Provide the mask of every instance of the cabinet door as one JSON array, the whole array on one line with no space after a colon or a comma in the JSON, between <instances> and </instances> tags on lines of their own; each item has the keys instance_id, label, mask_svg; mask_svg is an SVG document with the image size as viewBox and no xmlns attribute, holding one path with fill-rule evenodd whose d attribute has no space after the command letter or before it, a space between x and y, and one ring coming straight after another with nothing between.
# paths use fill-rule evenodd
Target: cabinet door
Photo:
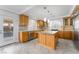
<instances>
[{"instance_id":1,"label":"cabinet door","mask_svg":"<svg viewBox=\"0 0 79 59\"><path fill-rule=\"evenodd\" d=\"M71 32L71 39L74 40L75 38L75 33L73 32Z\"/></svg>"},{"instance_id":2,"label":"cabinet door","mask_svg":"<svg viewBox=\"0 0 79 59\"><path fill-rule=\"evenodd\" d=\"M38 37L38 33L34 32L30 33L30 34L33 38L37 38Z\"/></svg>"},{"instance_id":3,"label":"cabinet door","mask_svg":"<svg viewBox=\"0 0 79 59\"><path fill-rule=\"evenodd\" d=\"M64 34L63 36L63 31L59 31L58 33L58 37L61 38L63 38Z\"/></svg>"},{"instance_id":4,"label":"cabinet door","mask_svg":"<svg viewBox=\"0 0 79 59\"><path fill-rule=\"evenodd\" d=\"M20 15L20 26L24 25L24 16L22 15Z\"/></svg>"},{"instance_id":5,"label":"cabinet door","mask_svg":"<svg viewBox=\"0 0 79 59\"><path fill-rule=\"evenodd\" d=\"M28 26L29 18L28 16L24 16L24 25L27 26Z\"/></svg>"},{"instance_id":6,"label":"cabinet door","mask_svg":"<svg viewBox=\"0 0 79 59\"><path fill-rule=\"evenodd\" d=\"M42 29L44 26L44 21L42 20L37 20L37 24L38 28Z\"/></svg>"},{"instance_id":7,"label":"cabinet door","mask_svg":"<svg viewBox=\"0 0 79 59\"><path fill-rule=\"evenodd\" d=\"M54 35L46 35L46 46L51 47L49 48L54 48L55 50L56 46L56 41L57 41Z\"/></svg>"},{"instance_id":8,"label":"cabinet door","mask_svg":"<svg viewBox=\"0 0 79 59\"><path fill-rule=\"evenodd\" d=\"M28 24L28 16L22 15L20 15L20 26L27 26Z\"/></svg>"},{"instance_id":9,"label":"cabinet door","mask_svg":"<svg viewBox=\"0 0 79 59\"><path fill-rule=\"evenodd\" d=\"M72 38L71 33L70 31L64 31L64 39L71 39Z\"/></svg>"},{"instance_id":10,"label":"cabinet door","mask_svg":"<svg viewBox=\"0 0 79 59\"><path fill-rule=\"evenodd\" d=\"M20 42L27 42L29 39L29 32L20 32L19 34Z\"/></svg>"},{"instance_id":11,"label":"cabinet door","mask_svg":"<svg viewBox=\"0 0 79 59\"><path fill-rule=\"evenodd\" d=\"M40 37L42 36L39 32L38 37L38 43L41 43L42 38Z\"/></svg>"},{"instance_id":12,"label":"cabinet door","mask_svg":"<svg viewBox=\"0 0 79 59\"><path fill-rule=\"evenodd\" d=\"M34 32L34 38L38 38L38 33Z\"/></svg>"},{"instance_id":13,"label":"cabinet door","mask_svg":"<svg viewBox=\"0 0 79 59\"><path fill-rule=\"evenodd\" d=\"M46 43L45 38L45 34L39 34L38 37L38 42L41 44L45 45L45 41Z\"/></svg>"}]
</instances>

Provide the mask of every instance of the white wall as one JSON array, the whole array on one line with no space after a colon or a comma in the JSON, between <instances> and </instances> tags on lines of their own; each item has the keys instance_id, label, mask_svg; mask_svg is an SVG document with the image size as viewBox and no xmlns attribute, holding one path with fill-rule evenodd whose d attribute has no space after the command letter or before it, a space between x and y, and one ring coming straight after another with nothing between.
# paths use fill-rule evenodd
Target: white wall
<instances>
[{"instance_id":1,"label":"white wall","mask_svg":"<svg viewBox=\"0 0 79 59\"><path fill-rule=\"evenodd\" d=\"M10 11L2 10L0 8L0 16L3 16L3 19L7 17L11 17L9 18L13 19L14 25L14 37L13 37L17 42L18 40L18 29L19 21L18 23L19 17L17 14L9 12ZM2 26L1 24L0 26Z\"/></svg>"}]
</instances>

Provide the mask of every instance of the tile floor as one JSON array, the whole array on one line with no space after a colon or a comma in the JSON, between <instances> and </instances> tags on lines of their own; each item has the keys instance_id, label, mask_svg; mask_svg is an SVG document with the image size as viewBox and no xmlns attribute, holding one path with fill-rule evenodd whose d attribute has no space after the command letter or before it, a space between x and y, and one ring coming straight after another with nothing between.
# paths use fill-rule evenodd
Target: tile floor
<instances>
[{"instance_id":1,"label":"tile floor","mask_svg":"<svg viewBox=\"0 0 79 59\"><path fill-rule=\"evenodd\" d=\"M51 49L53 50L51 50L45 47L41 46L37 44L37 40L35 39L33 40L32 40L26 43L15 43L7 45L3 47L0 47L0 53L3 54L71 54L75 53L78 54L79 52L79 51L76 47L73 41L69 40L59 39L58 43L57 48L56 50Z\"/></svg>"}]
</instances>

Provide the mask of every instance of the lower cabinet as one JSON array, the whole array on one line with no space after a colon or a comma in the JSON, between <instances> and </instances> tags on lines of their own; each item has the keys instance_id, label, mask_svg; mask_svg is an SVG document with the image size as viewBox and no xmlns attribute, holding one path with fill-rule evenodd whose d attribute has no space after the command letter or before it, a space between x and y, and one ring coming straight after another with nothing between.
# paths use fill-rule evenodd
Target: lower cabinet
<instances>
[{"instance_id":1,"label":"lower cabinet","mask_svg":"<svg viewBox=\"0 0 79 59\"><path fill-rule=\"evenodd\" d=\"M63 38L64 37L63 32L64 31L59 31L57 36L60 38Z\"/></svg>"},{"instance_id":2,"label":"lower cabinet","mask_svg":"<svg viewBox=\"0 0 79 59\"><path fill-rule=\"evenodd\" d=\"M46 45L46 39L45 41L46 37L44 34L39 34L38 37L38 43L45 45Z\"/></svg>"},{"instance_id":3,"label":"lower cabinet","mask_svg":"<svg viewBox=\"0 0 79 59\"><path fill-rule=\"evenodd\" d=\"M63 33L63 37L66 39L72 39L72 33L69 31L64 31Z\"/></svg>"},{"instance_id":4,"label":"lower cabinet","mask_svg":"<svg viewBox=\"0 0 79 59\"><path fill-rule=\"evenodd\" d=\"M27 42L29 39L29 32L19 32L19 39L21 43Z\"/></svg>"},{"instance_id":5,"label":"lower cabinet","mask_svg":"<svg viewBox=\"0 0 79 59\"><path fill-rule=\"evenodd\" d=\"M74 40L74 32L72 31L60 31L59 30L58 35L59 38L68 39Z\"/></svg>"},{"instance_id":6,"label":"lower cabinet","mask_svg":"<svg viewBox=\"0 0 79 59\"><path fill-rule=\"evenodd\" d=\"M34 38L38 38L38 33L34 32Z\"/></svg>"},{"instance_id":7,"label":"lower cabinet","mask_svg":"<svg viewBox=\"0 0 79 59\"><path fill-rule=\"evenodd\" d=\"M46 45L49 47L56 49L57 41L57 40L56 36L50 35L46 35Z\"/></svg>"},{"instance_id":8,"label":"lower cabinet","mask_svg":"<svg viewBox=\"0 0 79 59\"><path fill-rule=\"evenodd\" d=\"M51 48L56 49L57 41L57 40L56 36L51 34L52 35L48 34L43 34L39 33L38 36L38 43L49 48Z\"/></svg>"},{"instance_id":9,"label":"lower cabinet","mask_svg":"<svg viewBox=\"0 0 79 59\"><path fill-rule=\"evenodd\" d=\"M38 37L38 33L34 32L31 32L30 34L33 38L37 38Z\"/></svg>"},{"instance_id":10,"label":"lower cabinet","mask_svg":"<svg viewBox=\"0 0 79 59\"><path fill-rule=\"evenodd\" d=\"M37 38L38 37L38 33L36 32L19 32L19 41L22 43L26 42L32 38L33 40L33 38Z\"/></svg>"}]
</instances>

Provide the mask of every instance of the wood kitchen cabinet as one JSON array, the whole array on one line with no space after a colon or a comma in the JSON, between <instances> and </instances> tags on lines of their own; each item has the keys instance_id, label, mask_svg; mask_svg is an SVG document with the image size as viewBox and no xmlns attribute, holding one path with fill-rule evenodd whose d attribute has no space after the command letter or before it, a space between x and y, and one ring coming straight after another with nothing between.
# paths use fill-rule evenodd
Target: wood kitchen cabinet
<instances>
[{"instance_id":1,"label":"wood kitchen cabinet","mask_svg":"<svg viewBox=\"0 0 79 59\"><path fill-rule=\"evenodd\" d=\"M38 43L43 44L41 45L46 45L46 36L43 34L39 34L38 37Z\"/></svg>"},{"instance_id":2,"label":"wood kitchen cabinet","mask_svg":"<svg viewBox=\"0 0 79 59\"><path fill-rule=\"evenodd\" d=\"M35 38L38 38L38 33L34 32L33 35L34 33L33 37Z\"/></svg>"},{"instance_id":3,"label":"wood kitchen cabinet","mask_svg":"<svg viewBox=\"0 0 79 59\"><path fill-rule=\"evenodd\" d=\"M73 32L71 32L72 36L71 34L72 40L75 40L75 33Z\"/></svg>"},{"instance_id":4,"label":"wood kitchen cabinet","mask_svg":"<svg viewBox=\"0 0 79 59\"><path fill-rule=\"evenodd\" d=\"M20 19L19 22L20 26L28 26L29 17L24 15L20 15Z\"/></svg>"},{"instance_id":5,"label":"wood kitchen cabinet","mask_svg":"<svg viewBox=\"0 0 79 59\"><path fill-rule=\"evenodd\" d=\"M46 22L43 20L37 20L37 27L41 29L42 29L48 26L48 22L46 20Z\"/></svg>"},{"instance_id":6,"label":"wood kitchen cabinet","mask_svg":"<svg viewBox=\"0 0 79 59\"><path fill-rule=\"evenodd\" d=\"M72 36L71 31L64 31L63 33L63 37L66 39L72 39Z\"/></svg>"},{"instance_id":7,"label":"wood kitchen cabinet","mask_svg":"<svg viewBox=\"0 0 79 59\"><path fill-rule=\"evenodd\" d=\"M72 26L73 22L72 17L70 16L62 18L64 19L63 22L64 20L63 24L64 22L64 26Z\"/></svg>"},{"instance_id":8,"label":"wood kitchen cabinet","mask_svg":"<svg viewBox=\"0 0 79 59\"><path fill-rule=\"evenodd\" d=\"M63 20L63 26L62 26L60 31L58 33L58 37L63 39L67 39L74 40L74 35L75 35L73 27L73 20L71 16L66 16L68 17L64 17Z\"/></svg>"},{"instance_id":9,"label":"wood kitchen cabinet","mask_svg":"<svg viewBox=\"0 0 79 59\"><path fill-rule=\"evenodd\" d=\"M60 38L63 38L63 31L59 31L57 36Z\"/></svg>"},{"instance_id":10,"label":"wood kitchen cabinet","mask_svg":"<svg viewBox=\"0 0 79 59\"><path fill-rule=\"evenodd\" d=\"M56 49L57 41L57 37L52 35L46 35L46 45L49 47Z\"/></svg>"},{"instance_id":11,"label":"wood kitchen cabinet","mask_svg":"<svg viewBox=\"0 0 79 59\"><path fill-rule=\"evenodd\" d=\"M38 38L38 33L37 33L34 31L30 33L31 37L34 38Z\"/></svg>"},{"instance_id":12,"label":"wood kitchen cabinet","mask_svg":"<svg viewBox=\"0 0 79 59\"><path fill-rule=\"evenodd\" d=\"M57 41L58 39L54 33L54 35L50 34L46 34L40 33L38 35L38 43L42 45L51 49L54 48L52 49L56 49Z\"/></svg>"},{"instance_id":13,"label":"wood kitchen cabinet","mask_svg":"<svg viewBox=\"0 0 79 59\"><path fill-rule=\"evenodd\" d=\"M64 39L69 39L74 40L74 32L72 31L59 31L58 33L58 37Z\"/></svg>"},{"instance_id":14,"label":"wood kitchen cabinet","mask_svg":"<svg viewBox=\"0 0 79 59\"><path fill-rule=\"evenodd\" d=\"M38 38L38 32L41 32L43 30L33 30L32 32L31 30L30 36L31 34L32 38Z\"/></svg>"},{"instance_id":15,"label":"wood kitchen cabinet","mask_svg":"<svg viewBox=\"0 0 79 59\"><path fill-rule=\"evenodd\" d=\"M27 42L29 39L29 32L19 32L19 39L21 43Z\"/></svg>"},{"instance_id":16,"label":"wood kitchen cabinet","mask_svg":"<svg viewBox=\"0 0 79 59\"><path fill-rule=\"evenodd\" d=\"M37 27L40 29L44 28L44 21L42 20L37 20Z\"/></svg>"}]
</instances>

